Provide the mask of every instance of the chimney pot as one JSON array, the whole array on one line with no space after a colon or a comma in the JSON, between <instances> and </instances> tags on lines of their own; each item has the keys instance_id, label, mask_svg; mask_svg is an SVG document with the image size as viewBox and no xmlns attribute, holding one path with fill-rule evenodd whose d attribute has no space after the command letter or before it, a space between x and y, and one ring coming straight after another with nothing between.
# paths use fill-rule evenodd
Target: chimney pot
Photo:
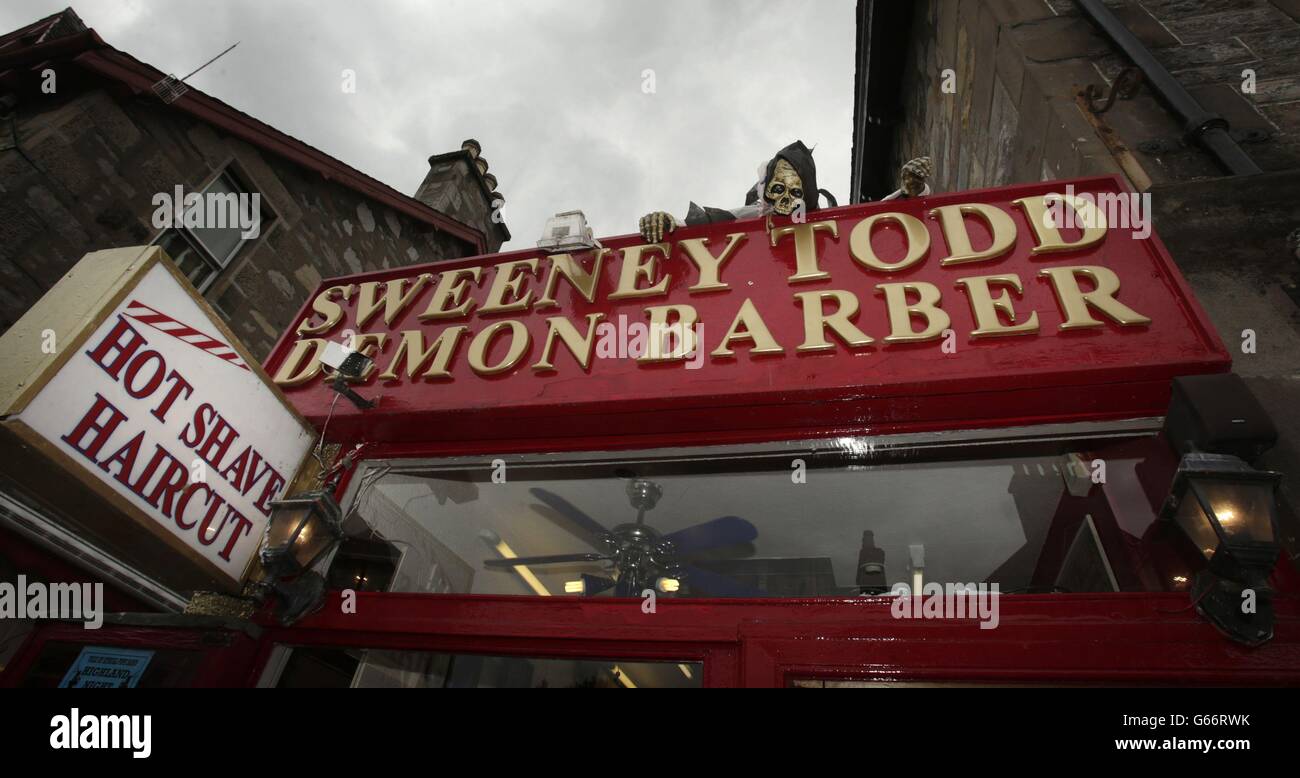
<instances>
[{"instance_id":1,"label":"chimney pot","mask_svg":"<svg viewBox=\"0 0 1300 778\"><path fill-rule=\"evenodd\" d=\"M485 236L487 253L496 253L504 242L510 238L509 230L497 212L497 201L504 201L503 197L493 191L498 183L496 177L488 174L488 161L481 156L481 148L476 140L467 138L456 152L437 154L430 157L428 171L415 196L420 201L462 223L478 229ZM475 172L468 172L464 165L471 161Z\"/></svg>"}]
</instances>

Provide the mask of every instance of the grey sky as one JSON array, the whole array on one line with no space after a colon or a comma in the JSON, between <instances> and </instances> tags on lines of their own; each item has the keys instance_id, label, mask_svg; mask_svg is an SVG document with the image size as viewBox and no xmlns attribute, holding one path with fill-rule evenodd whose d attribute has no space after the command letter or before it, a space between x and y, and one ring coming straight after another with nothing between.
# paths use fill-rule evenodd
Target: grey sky
<instances>
[{"instance_id":1,"label":"grey sky","mask_svg":"<svg viewBox=\"0 0 1300 778\"><path fill-rule=\"evenodd\" d=\"M504 215L514 237L505 249L526 249L536 241L549 214L575 208L584 209L598 236L632 232L641 213L662 208L683 216L688 200L723 207L739 205L761 162L794 138L816 147L818 183L845 202L848 190L854 42L854 0L799 2L572 0L450 0L362 2L263 0L79 0L73 7L107 42L167 72L182 76L237 40L240 46L191 80L193 85L411 195L423 179L429 155L457 149L464 138L477 137L506 201ZM0 28L10 30L67 6L67 1L18 0L0 6ZM342 70L356 70L356 94L342 92ZM642 72L654 70L655 92L644 93Z\"/></svg>"}]
</instances>

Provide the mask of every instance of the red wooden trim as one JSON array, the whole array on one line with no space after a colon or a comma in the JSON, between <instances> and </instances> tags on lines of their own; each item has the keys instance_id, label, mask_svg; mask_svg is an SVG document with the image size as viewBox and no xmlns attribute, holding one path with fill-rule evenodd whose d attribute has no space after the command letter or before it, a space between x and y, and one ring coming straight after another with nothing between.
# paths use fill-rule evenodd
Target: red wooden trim
<instances>
[{"instance_id":1,"label":"red wooden trim","mask_svg":"<svg viewBox=\"0 0 1300 778\"><path fill-rule=\"evenodd\" d=\"M268 623L258 671L274 644L343 646L523 656L580 656L627 660L704 660L707 685L783 686L796 677L914 680L982 681L992 683L1058 683L1300 685L1300 599L1280 596L1275 602L1278 620L1274 641L1253 650L1230 642L1192 611L1187 596L1179 594L1003 595L998 629L981 630L974 621L893 619L887 598L772 600L660 600L655 614L642 613L640 600L377 593L358 593L356 614L342 614L338 593L332 593L321 611L289 629Z\"/></svg>"},{"instance_id":2,"label":"red wooden trim","mask_svg":"<svg viewBox=\"0 0 1300 778\"><path fill-rule=\"evenodd\" d=\"M429 432L425 442L391 441L392 418L404 419L407 424L420 424L420 414L391 416L367 426L367 438L378 441L367 448L367 458L427 457L584 451L626 450L715 445L736 445L850 436L882 435L1085 422L1100 422L1163 416L1169 403L1170 381L1133 382L1116 391L1100 391L1095 387L1072 387L1065 389L1007 389L959 395L915 396L908 407L946 417L935 421L915 421L897 415L897 398L867 398L835 402L788 402L751 406L654 410L655 433L644 432L646 412L631 410L621 413L522 420L515 429L531 436L493 439L472 433L487 416L509 415L510 409L504 407L495 414L460 413L436 427L420 425ZM1078 411L1066 415L1052 408L1064 398L1072 399ZM330 420L329 438L334 441L337 419ZM351 443L359 439L340 434L338 439Z\"/></svg>"},{"instance_id":3,"label":"red wooden trim","mask_svg":"<svg viewBox=\"0 0 1300 778\"><path fill-rule=\"evenodd\" d=\"M20 42L0 50L0 70L15 66L78 54L88 49L107 46L92 29L78 33L31 45L24 45ZM16 40L10 36L3 36L11 41Z\"/></svg>"}]
</instances>

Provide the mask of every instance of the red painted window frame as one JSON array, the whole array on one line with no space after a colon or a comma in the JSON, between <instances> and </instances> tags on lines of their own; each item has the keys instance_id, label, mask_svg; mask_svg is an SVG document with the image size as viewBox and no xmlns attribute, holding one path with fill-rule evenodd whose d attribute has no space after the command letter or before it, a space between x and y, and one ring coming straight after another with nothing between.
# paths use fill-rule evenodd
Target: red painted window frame
<instances>
[{"instance_id":1,"label":"red painted window frame","mask_svg":"<svg viewBox=\"0 0 1300 778\"><path fill-rule=\"evenodd\" d=\"M346 647L536 657L579 657L631 661L703 662L705 687L781 687L801 678L914 682L972 682L996 684L1225 685L1300 686L1300 597L1296 596L1296 573L1282 557L1278 577L1284 583L1274 602L1277 624L1273 641L1253 649L1232 643L1193 610L1184 593L1033 594L1000 596L1000 627L981 631L975 622L900 620L892 618L888 598L710 599L660 600L654 615L642 613L640 599L357 592L356 613L343 614L339 592L330 592L321 611L286 629L261 616L265 630L253 677L261 675L276 645ZM567 451L607 451L752 442L748 433L726 433L703 439L678 436L520 440L512 444L367 445L365 459L507 455ZM767 441L824 436L768 435ZM346 478L336 492L342 500L348 485Z\"/></svg>"},{"instance_id":2,"label":"red painted window frame","mask_svg":"<svg viewBox=\"0 0 1300 778\"><path fill-rule=\"evenodd\" d=\"M348 647L534 657L579 657L631 661L702 661L705 687L782 687L799 678L927 682L978 682L994 684L1233 685L1300 686L1300 611L1292 597L1278 600L1278 633L1272 642L1255 650L1229 642L1192 611L1187 597L1179 594L1004 595L999 628L982 632L974 622L894 620L887 598L778 600L661 600L654 615L642 613L637 599L385 593L357 593L356 614L342 614L340 594L332 591L320 612L288 629L267 624L256 666L260 672L276 645Z\"/></svg>"}]
</instances>

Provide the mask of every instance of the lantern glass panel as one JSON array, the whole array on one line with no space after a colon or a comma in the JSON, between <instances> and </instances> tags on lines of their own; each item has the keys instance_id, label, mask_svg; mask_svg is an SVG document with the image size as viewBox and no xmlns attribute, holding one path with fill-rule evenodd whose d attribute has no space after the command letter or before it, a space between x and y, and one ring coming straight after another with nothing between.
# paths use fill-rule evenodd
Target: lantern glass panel
<instances>
[{"instance_id":1,"label":"lantern glass panel","mask_svg":"<svg viewBox=\"0 0 1300 778\"><path fill-rule=\"evenodd\" d=\"M1213 556L1220 543L1218 536L1196 497L1190 490L1189 485L1189 491L1183 495L1176 514L1176 520L1178 524L1199 550L1207 559Z\"/></svg>"},{"instance_id":2,"label":"lantern glass panel","mask_svg":"<svg viewBox=\"0 0 1300 778\"><path fill-rule=\"evenodd\" d=\"M295 560L299 566L304 568L308 566L334 542L334 536L326 525L326 520L317 510L311 510L309 517L303 526L293 547L293 553Z\"/></svg>"},{"instance_id":3,"label":"lantern glass panel","mask_svg":"<svg viewBox=\"0 0 1300 778\"><path fill-rule=\"evenodd\" d=\"M305 521L309 521L313 513L312 506L308 504L297 504L275 506L270 524L266 547L272 549L282 549L288 547L294 540L294 536L301 524Z\"/></svg>"},{"instance_id":4,"label":"lantern glass panel","mask_svg":"<svg viewBox=\"0 0 1300 778\"><path fill-rule=\"evenodd\" d=\"M1271 481L1235 480L1208 478L1194 480L1194 487L1213 512L1229 542L1272 542L1274 538L1272 515L1274 500L1274 485Z\"/></svg>"}]
</instances>

